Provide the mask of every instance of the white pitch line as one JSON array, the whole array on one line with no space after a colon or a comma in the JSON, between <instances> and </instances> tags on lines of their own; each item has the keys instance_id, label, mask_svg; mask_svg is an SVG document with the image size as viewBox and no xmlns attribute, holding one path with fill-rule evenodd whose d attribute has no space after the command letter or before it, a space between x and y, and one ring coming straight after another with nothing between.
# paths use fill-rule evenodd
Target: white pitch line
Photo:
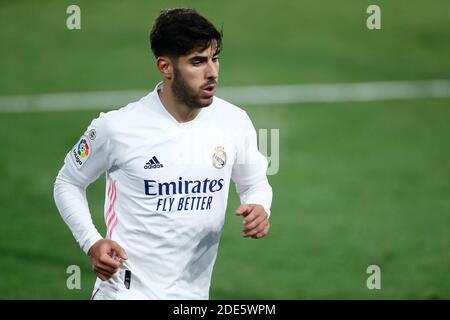
<instances>
[{"instance_id":1,"label":"white pitch line","mask_svg":"<svg viewBox=\"0 0 450 320\"><path fill-rule=\"evenodd\" d=\"M268 86L232 87L219 88L217 95L235 104L241 105L281 104L302 103L368 101L426 98L450 98L450 80L418 80L416 81L394 81L355 83L323 84L274 85ZM128 90L121 91L79 92L13 96L0 96L0 112L35 112L103 109L110 110L123 106L130 102L135 101L149 92L144 90Z\"/></svg>"}]
</instances>

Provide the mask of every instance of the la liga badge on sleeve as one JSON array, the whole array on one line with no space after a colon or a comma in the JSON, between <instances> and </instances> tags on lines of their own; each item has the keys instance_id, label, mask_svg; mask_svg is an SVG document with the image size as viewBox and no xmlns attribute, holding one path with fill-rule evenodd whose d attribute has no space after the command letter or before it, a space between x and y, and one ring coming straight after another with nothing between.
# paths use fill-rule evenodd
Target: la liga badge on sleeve
<instances>
[{"instance_id":1,"label":"la liga badge on sleeve","mask_svg":"<svg viewBox=\"0 0 450 320\"><path fill-rule=\"evenodd\" d=\"M92 146L89 141L89 140L86 136L82 136L78 142L76 143L71 152L71 156L74 163L78 169L80 169L92 154Z\"/></svg>"}]
</instances>

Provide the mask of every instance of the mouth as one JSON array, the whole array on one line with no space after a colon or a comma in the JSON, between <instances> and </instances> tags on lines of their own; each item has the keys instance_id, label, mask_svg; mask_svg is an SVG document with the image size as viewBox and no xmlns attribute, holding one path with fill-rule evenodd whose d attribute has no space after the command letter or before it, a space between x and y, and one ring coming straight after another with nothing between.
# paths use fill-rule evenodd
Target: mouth
<instances>
[{"instance_id":1,"label":"mouth","mask_svg":"<svg viewBox=\"0 0 450 320\"><path fill-rule=\"evenodd\" d=\"M211 97L215 94L216 88L216 84L210 84L205 87L202 88L202 96L206 98L210 98Z\"/></svg>"}]
</instances>

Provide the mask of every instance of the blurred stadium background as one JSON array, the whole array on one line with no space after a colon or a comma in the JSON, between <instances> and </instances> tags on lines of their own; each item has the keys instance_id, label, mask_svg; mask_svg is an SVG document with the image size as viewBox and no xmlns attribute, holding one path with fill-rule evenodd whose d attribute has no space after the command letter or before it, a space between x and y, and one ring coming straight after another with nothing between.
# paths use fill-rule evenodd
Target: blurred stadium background
<instances>
[{"instance_id":1,"label":"blurred stadium background","mask_svg":"<svg viewBox=\"0 0 450 320\"><path fill-rule=\"evenodd\" d=\"M54 93L130 90L152 90L159 79L148 44L148 29L161 8L184 6L195 8L224 30L224 48L221 58L221 86L346 83L439 79L450 81L450 7L448 1L299 1L117 1L0 1L0 132L3 139L0 162L0 299L89 299L95 278L85 257L57 212L52 195L54 179L68 151L98 112L122 106L112 105L95 109L66 111L20 112L5 104L6 97ZM232 189L225 228L212 280L211 299L450 299L450 107L448 98L383 99L365 102L345 102L242 105L250 114L257 128L280 128L280 171L269 178L274 190L272 228L269 237L258 241L240 238L241 220L232 214L238 202ZM104 233L102 217L104 177L88 188L91 211L100 230ZM66 9L72 3L81 7L81 30L68 31L66 27ZM366 8L371 4L380 5L382 29L370 31L366 27ZM382 290L368 290L366 268L373 264L380 265ZM80 265L82 272L81 290L67 290L68 265Z\"/></svg>"}]
</instances>

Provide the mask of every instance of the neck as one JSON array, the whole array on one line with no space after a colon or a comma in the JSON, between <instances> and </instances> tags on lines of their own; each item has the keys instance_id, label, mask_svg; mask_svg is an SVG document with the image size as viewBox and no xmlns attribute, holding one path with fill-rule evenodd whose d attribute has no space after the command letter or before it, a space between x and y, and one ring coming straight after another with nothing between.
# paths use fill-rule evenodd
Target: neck
<instances>
[{"instance_id":1,"label":"neck","mask_svg":"<svg viewBox=\"0 0 450 320\"><path fill-rule=\"evenodd\" d=\"M183 102L178 100L173 93L170 87L167 83L164 83L158 91L159 96L162 103L165 109L175 118L177 122L182 123L190 121L196 118L201 110L200 108L196 109L191 108Z\"/></svg>"}]
</instances>

